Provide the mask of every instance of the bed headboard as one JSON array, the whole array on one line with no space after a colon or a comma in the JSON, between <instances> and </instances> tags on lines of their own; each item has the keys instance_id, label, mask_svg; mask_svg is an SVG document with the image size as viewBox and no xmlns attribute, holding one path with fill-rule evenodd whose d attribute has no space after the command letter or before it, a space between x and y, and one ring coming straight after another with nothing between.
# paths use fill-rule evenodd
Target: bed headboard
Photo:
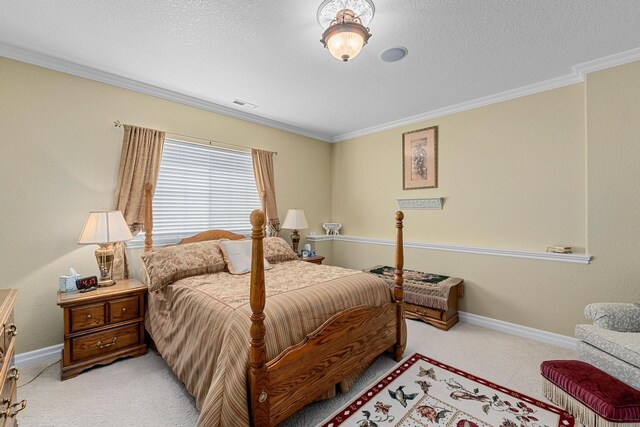
<instances>
[{"instance_id":1,"label":"bed headboard","mask_svg":"<svg viewBox=\"0 0 640 427\"><path fill-rule=\"evenodd\" d=\"M238 240L246 238L239 234L224 230L206 230L208 231L201 232L195 235L182 239L178 244L192 243L213 240L225 239L232 240Z\"/></svg>"}]
</instances>

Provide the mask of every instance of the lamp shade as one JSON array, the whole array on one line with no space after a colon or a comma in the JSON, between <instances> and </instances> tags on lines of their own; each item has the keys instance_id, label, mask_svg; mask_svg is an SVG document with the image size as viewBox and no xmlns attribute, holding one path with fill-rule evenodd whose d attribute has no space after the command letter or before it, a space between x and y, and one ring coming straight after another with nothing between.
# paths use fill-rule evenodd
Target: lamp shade
<instances>
[{"instance_id":1,"label":"lamp shade","mask_svg":"<svg viewBox=\"0 0 640 427\"><path fill-rule=\"evenodd\" d=\"M95 212L90 212L78 241L78 244L103 244L126 241L132 239L132 234L121 212L119 211L99 211Z\"/></svg>"},{"instance_id":2,"label":"lamp shade","mask_svg":"<svg viewBox=\"0 0 640 427\"><path fill-rule=\"evenodd\" d=\"M301 209L289 209L287 213L284 221L280 228L287 229L298 230L307 229L308 225L304 211Z\"/></svg>"}]
</instances>

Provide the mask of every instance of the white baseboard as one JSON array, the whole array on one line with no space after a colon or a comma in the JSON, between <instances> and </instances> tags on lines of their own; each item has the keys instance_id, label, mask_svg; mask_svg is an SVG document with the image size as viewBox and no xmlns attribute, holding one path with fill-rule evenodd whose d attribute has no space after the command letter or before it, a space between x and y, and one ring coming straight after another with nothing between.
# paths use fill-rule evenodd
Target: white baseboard
<instances>
[{"instance_id":1,"label":"white baseboard","mask_svg":"<svg viewBox=\"0 0 640 427\"><path fill-rule=\"evenodd\" d=\"M460 321L469 323L506 333L554 345L568 349L575 350L577 341L575 338L524 326L494 319L465 312L458 312Z\"/></svg>"},{"instance_id":2,"label":"white baseboard","mask_svg":"<svg viewBox=\"0 0 640 427\"><path fill-rule=\"evenodd\" d=\"M42 363L51 362L61 358L61 352L63 348L63 344L58 344L56 345L27 352L15 355L15 363L18 368L23 368L40 364Z\"/></svg>"}]
</instances>

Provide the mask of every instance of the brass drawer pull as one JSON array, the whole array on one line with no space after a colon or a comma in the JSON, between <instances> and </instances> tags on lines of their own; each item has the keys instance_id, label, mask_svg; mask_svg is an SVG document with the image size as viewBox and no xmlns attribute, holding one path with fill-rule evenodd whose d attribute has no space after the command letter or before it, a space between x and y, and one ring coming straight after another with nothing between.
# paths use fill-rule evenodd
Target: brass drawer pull
<instances>
[{"instance_id":1,"label":"brass drawer pull","mask_svg":"<svg viewBox=\"0 0 640 427\"><path fill-rule=\"evenodd\" d=\"M0 412L0 418L7 418L7 417L11 418L15 417L18 413L26 408L27 404L27 400L23 400L20 402L18 402L6 407L3 411ZM7 405L10 403L10 399L5 398L2 402L3 405ZM20 408L12 412L12 410L20 405Z\"/></svg>"},{"instance_id":2,"label":"brass drawer pull","mask_svg":"<svg viewBox=\"0 0 640 427\"><path fill-rule=\"evenodd\" d=\"M8 327L8 329L7 334L14 337L17 335L17 326L13 323L11 323Z\"/></svg>"},{"instance_id":3,"label":"brass drawer pull","mask_svg":"<svg viewBox=\"0 0 640 427\"><path fill-rule=\"evenodd\" d=\"M23 399L20 402L12 404L11 407L14 408L17 406L21 407L17 409L13 412L13 414L9 415L9 418L12 418L19 414L18 413L18 412L23 411L27 406L27 401Z\"/></svg>"},{"instance_id":4,"label":"brass drawer pull","mask_svg":"<svg viewBox=\"0 0 640 427\"><path fill-rule=\"evenodd\" d=\"M19 370L16 366L12 366L9 370L9 375L7 376L7 380L14 380L17 382L20 376L20 374Z\"/></svg>"},{"instance_id":5,"label":"brass drawer pull","mask_svg":"<svg viewBox=\"0 0 640 427\"><path fill-rule=\"evenodd\" d=\"M114 337L111 341L110 343L106 344L102 343L102 341L99 341L95 344L101 349L108 347L109 347L115 344L117 340L117 337Z\"/></svg>"},{"instance_id":6,"label":"brass drawer pull","mask_svg":"<svg viewBox=\"0 0 640 427\"><path fill-rule=\"evenodd\" d=\"M92 317L92 315L91 314L87 314L86 317L86 319L91 319Z\"/></svg>"},{"instance_id":7,"label":"brass drawer pull","mask_svg":"<svg viewBox=\"0 0 640 427\"><path fill-rule=\"evenodd\" d=\"M25 409L27 405L27 401L23 399L21 402L13 403L15 404L11 405L11 408L14 408L20 406L20 408L16 410L8 416L11 418L16 417L19 412Z\"/></svg>"},{"instance_id":8,"label":"brass drawer pull","mask_svg":"<svg viewBox=\"0 0 640 427\"><path fill-rule=\"evenodd\" d=\"M126 307L123 307L122 309L122 313L125 313L127 311Z\"/></svg>"}]
</instances>

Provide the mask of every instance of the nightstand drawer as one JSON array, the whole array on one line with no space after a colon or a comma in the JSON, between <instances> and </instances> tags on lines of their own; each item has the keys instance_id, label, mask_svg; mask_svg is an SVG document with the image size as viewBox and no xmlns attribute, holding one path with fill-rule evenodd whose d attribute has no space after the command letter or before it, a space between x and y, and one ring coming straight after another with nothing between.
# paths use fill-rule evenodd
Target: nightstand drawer
<instances>
[{"instance_id":1,"label":"nightstand drawer","mask_svg":"<svg viewBox=\"0 0 640 427\"><path fill-rule=\"evenodd\" d=\"M136 324L129 325L91 334L81 337L71 339L71 358L72 362L76 362L107 354L126 347L137 345L140 341L139 333L140 325Z\"/></svg>"},{"instance_id":2,"label":"nightstand drawer","mask_svg":"<svg viewBox=\"0 0 640 427\"><path fill-rule=\"evenodd\" d=\"M139 318L139 299L138 295L133 297L123 298L121 299L109 301L109 323L114 323Z\"/></svg>"},{"instance_id":3,"label":"nightstand drawer","mask_svg":"<svg viewBox=\"0 0 640 427\"><path fill-rule=\"evenodd\" d=\"M71 332L76 332L103 325L105 324L105 303L98 303L91 305L87 305L79 307L73 307L70 309L71 323Z\"/></svg>"}]
</instances>

